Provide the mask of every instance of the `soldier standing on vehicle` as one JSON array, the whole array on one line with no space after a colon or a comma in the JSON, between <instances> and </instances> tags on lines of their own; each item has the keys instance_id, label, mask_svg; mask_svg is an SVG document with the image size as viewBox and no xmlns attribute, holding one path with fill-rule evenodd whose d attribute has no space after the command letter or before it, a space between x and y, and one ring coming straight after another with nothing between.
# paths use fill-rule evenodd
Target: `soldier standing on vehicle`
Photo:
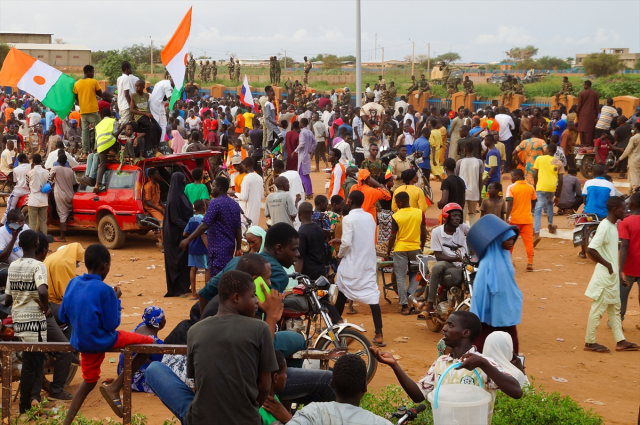
<instances>
[{"instance_id":1,"label":"soldier standing on vehicle","mask_svg":"<svg viewBox=\"0 0 640 425\"><path fill-rule=\"evenodd\" d=\"M418 84L419 89L418 94L418 102L420 98L422 94L422 93L431 91L430 90L430 86L427 80L426 79L424 74L421 74L421 79Z\"/></svg>"},{"instance_id":2,"label":"soldier standing on vehicle","mask_svg":"<svg viewBox=\"0 0 640 425\"><path fill-rule=\"evenodd\" d=\"M207 83L210 81L211 73L211 65L208 60L207 60L205 64L204 75L204 82L208 82Z\"/></svg>"},{"instance_id":3,"label":"soldier standing on vehicle","mask_svg":"<svg viewBox=\"0 0 640 425\"><path fill-rule=\"evenodd\" d=\"M239 83L240 79L241 67L239 60L236 59L235 70L235 79L236 83Z\"/></svg>"},{"instance_id":4,"label":"soldier standing on vehicle","mask_svg":"<svg viewBox=\"0 0 640 425\"><path fill-rule=\"evenodd\" d=\"M409 88L407 90L407 99L412 93L412 92L418 89L418 85L415 80L415 76L413 74L411 77L411 84Z\"/></svg>"},{"instance_id":5,"label":"soldier standing on vehicle","mask_svg":"<svg viewBox=\"0 0 640 425\"><path fill-rule=\"evenodd\" d=\"M304 77L303 81L305 86L309 85L308 84L308 75L313 66L312 65L310 61L308 60L306 56L304 58Z\"/></svg>"},{"instance_id":6,"label":"soldier standing on vehicle","mask_svg":"<svg viewBox=\"0 0 640 425\"><path fill-rule=\"evenodd\" d=\"M231 81L233 81L234 71L234 61L233 57L231 57L228 65L229 79Z\"/></svg>"},{"instance_id":7,"label":"soldier standing on vehicle","mask_svg":"<svg viewBox=\"0 0 640 425\"><path fill-rule=\"evenodd\" d=\"M507 76L505 80L501 84L500 88L501 94L501 105L504 106L505 104L505 97L508 97L508 101L510 104L513 93L512 88L512 80L511 76Z\"/></svg>"},{"instance_id":8,"label":"soldier standing on vehicle","mask_svg":"<svg viewBox=\"0 0 640 425\"><path fill-rule=\"evenodd\" d=\"M476 92L474 87L474 83L469 78L469 76L465 76L463 83L464 96L463 101L463 105L466 104L466 100L468 95L471 94L475 94Z\"/></svg>"},{"instance_id":9,"label":"soldier standing on vehicle","mask_svg":"<svg viewBox=\"0 0 640 425\"><path fill-rule=\"evenodd\" d=\"M560 95L564 95L564 103L566 104L568 100L568 95L572 94L573 90L573 86L571 82L570 83L567 76L566 75L563 79L562 88L560 92L556 93L555 98L555 102L558 103Z\"/></svg>"},{"instance_id":10,"label":"soldier standing on vehicle","mask_svg":"<svg viewBox=\"0 0 640 425\"><path fill-rule=\"evenodd\" d=\"M443 61L442 60L439 64L439 68L442 72L442 83L443 87L447 87L447 85L449 78L451 74L451 70L450 66Z\"/></svg>"},{"instance_id":11,"label":"soldier standing on vehicle","mask_svg":"<svg viewBox=\"0 0 640 425\"><path fill-rule=\"evenodd\" d=\"M276 58L278 57L274 56L275 70L275 84L278 85L280 84L281 74L281 68L280 61Z\"/></svg>"},{"instance_id":12,"label":"soldier standing on vehicle","mask_svg":"<svg viewBox=\"0 0 640 425\"><path fill-rule=\"evenodd\" d=\"M270 80L270 84L274 85L276 80L275 77L275 58L276 57L272 56L270 58L269 68Z\"/></svg>"},{"instance_id":13,"label":"soldier standing on vehicle","mask_svg":"<svg viewBox=\"0 0 640 425\"><path fill-rule=\"evenodd\" d=\"M214 62L211 65L211 71L213 74L213 82L218 81L218 65L216 65L216 61L212 61Z\"/></svg>"}]
</instances>

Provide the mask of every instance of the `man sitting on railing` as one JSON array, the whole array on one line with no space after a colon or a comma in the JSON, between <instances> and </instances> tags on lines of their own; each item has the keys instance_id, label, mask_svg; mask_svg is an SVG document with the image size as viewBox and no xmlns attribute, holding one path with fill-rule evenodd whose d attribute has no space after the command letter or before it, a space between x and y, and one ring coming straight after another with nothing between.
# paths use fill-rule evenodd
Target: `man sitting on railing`
<instances>
[{"instance_id":1,"label":"man sitting on railing","mask_svg":"<svg viewBox=\"0 0 640 425\"><path fill-rule=\"evenodd\" d=\"M72 279L67 288L59 312L59 317L62 322L72 325L73 331L70 343L81 355L81 366L83 381L72 399L64 424L70 425L88 395L95 387L100 378L100 368L107 351L133 344L154 344L153 338L146 335L116 330L120 324L122 307L119 299L122 293L119 287L113 288L103 282L110 270L111 256L107 248L102 245L95 244L88 247L85 252L85 263L88 273ZM124 373L121 373L112 384L100 387L100 391L116 414L122 418L122 406L119 393L124 383ZM136 372L149 359L149 354L136 354L132 362L132 373Z\"/></svg>"}]
</instances>

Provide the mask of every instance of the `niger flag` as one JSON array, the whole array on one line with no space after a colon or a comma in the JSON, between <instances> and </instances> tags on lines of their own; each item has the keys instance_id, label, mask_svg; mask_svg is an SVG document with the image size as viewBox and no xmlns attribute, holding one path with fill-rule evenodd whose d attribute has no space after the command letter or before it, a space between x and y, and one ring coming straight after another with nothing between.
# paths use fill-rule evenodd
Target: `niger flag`
<instances>
[{"instance_id":1,"label":"niger flag","mask_svg":"<svg viewBox=\"0 0 640 425\"><path fill-rule=\"evenodd\" d=\"M162 49L161 56L162 62L167 69L173 80L175 88L170 101L170 110L172 109L175 102L180 96L184 88L185 83L184 78L188 59L190 30L191 24L192 8L190 8L166 46Z\"/></svg>"}]
</instances>

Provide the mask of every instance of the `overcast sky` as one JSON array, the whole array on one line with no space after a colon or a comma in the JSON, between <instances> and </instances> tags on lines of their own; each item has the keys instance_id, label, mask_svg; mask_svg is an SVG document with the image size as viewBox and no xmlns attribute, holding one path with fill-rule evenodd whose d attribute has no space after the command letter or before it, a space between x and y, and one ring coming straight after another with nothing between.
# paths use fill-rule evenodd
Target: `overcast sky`
<instances>
[{"instance_id":1,"label":"overcast sky","mask_svg":"<svg viewBox=\"0 0 640 425\"><path fill-rule=\"evenodd\" d=\"M150 35L158 46L166 43L189 7L194 5L190 45L195 57L205 54L217 60L235 52L239 58L264 58L287 51L287 55L297 60L320 53L343 55L355 54L355 0L289 1L249 0L219 1L156 0L116 1L14 1L0 0L0 31L49 32L71 44L83 44L94 50L118 49L136 43L148 44ZM375 34L379 45L385 47L385 60L400 59L411 54L412 46L410 40L415 41L415 55L427 54L427 42L431 45L431 57L450 51L459 52L463 62L495 62L505 58L504 52L510 48L532 44L540 49L539 56L549 55L564 58L580 53L595 52L604 47L629 47L632 52L640 52L640 0L575 1L571 0L443 1L362 0L362 61L374 60ZM377 50L377 59L381 59L381 49Z\"/></svg>"}]
</instances>

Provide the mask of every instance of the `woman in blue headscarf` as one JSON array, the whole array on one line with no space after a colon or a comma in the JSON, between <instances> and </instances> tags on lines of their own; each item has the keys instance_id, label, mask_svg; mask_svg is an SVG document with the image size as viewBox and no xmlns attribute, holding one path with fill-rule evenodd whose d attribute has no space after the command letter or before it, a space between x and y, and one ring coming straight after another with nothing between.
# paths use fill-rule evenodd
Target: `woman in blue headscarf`
<instances>
[{"instance_id":1,"label":"woman in blue headscarf","mask_svg":"<svg viewBox=\"0 0 640 425\"><path fill-rule=\"evenodd\" d=\"M516 326L521 321L522 305L522 294L515 280L515 270L513 266L510 251L513 246L518 235L517 227L508 225L494 215L486 215L476 222L469 232L467 239L469 243L480 258L479 266L473 284L473 293L471 303L471 311L479 317L482 324L482 333L475 339L474 344L478 350L482 351L485 340L489 334L495 331L504 331L512 336L514 351L518 352L519 347ZM478 230L485 231L484 239L480 242L476 237ZM491 231L489 240L485 234ZM476 228L477 232L472 232Z\"/></svg>"}]
</instances>

